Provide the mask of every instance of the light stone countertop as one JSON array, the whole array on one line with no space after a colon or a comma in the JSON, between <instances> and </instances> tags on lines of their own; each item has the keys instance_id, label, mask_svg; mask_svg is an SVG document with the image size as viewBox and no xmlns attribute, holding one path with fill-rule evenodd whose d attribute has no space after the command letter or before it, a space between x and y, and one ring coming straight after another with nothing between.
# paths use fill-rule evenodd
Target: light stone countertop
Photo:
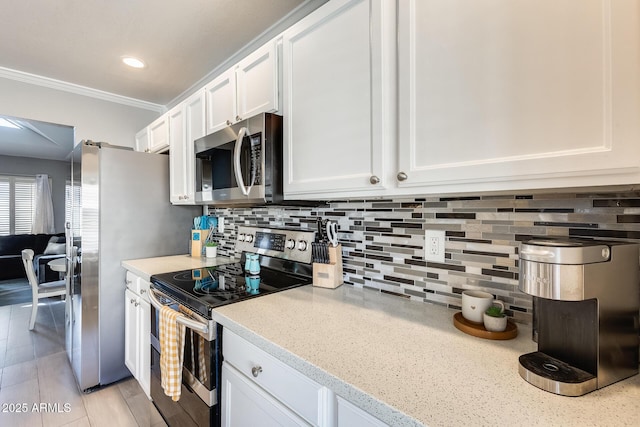
<instances>
[{"instance_id":1,"label":"light stone countertop","mask_svg":"<svg viewBox=\"0 0 640 427\"><path fill-rule=\"evenodd\" d=\"M513 340L495 341L470 336L454 328L452 317L455 312L440 306L407 300L345 285L335 290L306 286L221 307L214 311L214 319L224 326L375 416L393 426L511 425L516 426L640 426L640 374L581 397L559 396L543 391L524 381L518 374L518 356L537 350L537 345L531 339L531 328L519 324L519 336Z\"/></svg>"},{"instance_id":2,"label":"light stone countertop","mask_svg":"<svg viewBox=\"0 0 640 427\"><path fill-rule=\"evenodd\" d=\"M518 356L537 350L529 327L520 324L518 338L506 341L491 341L467 335L454 327L452 318L455 312L440 306L412 301L346 285L334 290L314 287L309 285L221 307L214 310L214 319L225 327L390 425L397 426L507 425L520 426L638 426L640 419L640 374L581 397L558 396L541 390L525 382L518 374ZM223 264L234 260L222 257L211 259L174 256L123 261L123 266L146 280L153 274Z\"/></svg>"},{"instance_id":3,"label":"light stone countertop","mask_svg":"<svg viewBox=\"0 0 640 427\"><path fill-rule=\"evenodd\" d=\"M140 259L128 260L122 261L121 266L147 281L150 281L150 275L192 269L215 266L235 262L232 258L220 256L214 258L198 257L194 257L187 254L183 255L179 255Z\"/></svg>"}]
</instances>

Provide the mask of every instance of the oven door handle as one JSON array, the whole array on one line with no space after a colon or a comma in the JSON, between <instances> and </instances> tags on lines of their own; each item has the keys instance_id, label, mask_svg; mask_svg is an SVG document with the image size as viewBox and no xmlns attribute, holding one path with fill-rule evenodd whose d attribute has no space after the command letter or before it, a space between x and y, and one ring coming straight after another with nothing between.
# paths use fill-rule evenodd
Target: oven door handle
<instances>
[{"instance_id":1,"label":"oven door handle","mask_svg":"<svg viewBox=\"0 0 640 427\"><path fill-rule=\"evenodd\" d=\"M190 319L182 315L177 317L176 322L181 324L191 329L205 334L209 334L209 328L207 324ZM164 305L156 298L153 288L149 290L151 291L148 293L150 302L153 307L160 311Z\"/></svg>"}]
</instances>

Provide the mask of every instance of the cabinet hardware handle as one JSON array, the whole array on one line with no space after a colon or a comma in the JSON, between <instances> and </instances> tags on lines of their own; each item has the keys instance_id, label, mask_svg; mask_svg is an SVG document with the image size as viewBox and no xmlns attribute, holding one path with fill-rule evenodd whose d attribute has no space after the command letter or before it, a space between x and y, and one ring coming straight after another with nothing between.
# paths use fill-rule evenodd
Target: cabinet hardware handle
<instances>
[{"instance_id":1,"label":"cabinet hardware handle","mask_svg":"<svg viewBox=\"0 0 640 427\"><path fill-rule=\"evenodd\" d=\"M227 126L229 126L233 123L229 120L226 121Z\"/></svg>"},{"instance_id":2,"label":"cabinet hardware handle","mask_svg":"<svg viewBox=\"0 0 640 427\"><path fill-rule=\"evenodd\" d=\"M190 199L189 198L188 195L185 195L184 198L186 200Z\"/></svg>"},{"instance_id":3,"label":"cabinet hardware handle","mask_svg":"<svg viewBox=\"0 0 640 427\"><path fill-rule=\"evenodd\" d=\"M146 289L141 289L140 292L140 294L142 294L146 292Z\"/></svg>"},{"instance_id":4,"label":"cabinet hardware handle","mask_svg":"<svg viewBox=\"0 0 640 427\"><path fill-rule=\"evenodd\" d=\"M236 117L236 121L238 121L242 120L242 119L238 114Z\"/></svg>"},{"instance_id":5,"label":"cabinet hardware handle","mask_svg":"<svg viewBox=\"0 0 640 427\"><path fill-rule=\"evenodd\" d=\"M370 177L370 183L374 185L379 183L380 182L380 178L374 175Z\"/></svg>"},{"instance_id":6,"label":"cabinet hardware handle","mask_svg":"<svg viewBox=\"0 0 640 427\"><path fill-rule=\"evenodd\" d=\"M134 303L135 301L136 300L132 299L131 298L130 303Z\"/></svg>"},{"instance_id":7,"label":"cabinet hardware handle","mask_svg":"<svg viewBox=\"0 0 640 427\"><path fill-rule=\"evenodd\" d=\"M257 378L258 376L262 371L262 367L258 365L259 366L254 366L251 370L252 375Z\"/></svg>"},{"instance_id":8,"label":"cabinet hardware handle","mask_svg":"<svg viewBox=\"0 0 640 427\"><path fill-rule=\"evenodd\" d=\"M139 304L140 303L136 302L134 303L135 307L139 306Z\"/></svg>"},{"instance_id":9,"label":"cabinet hardware handle","mask_svg":"<svg viewBox=\"0 0 640 427\"><path fill-rule=\"evenodd\" d=\"M399 181L403 181L407 180L408 177L406 173L402 172L399 172L397 175L397 180Z\"/></svg>"},{"instance_id":10,"label":"cabinet hardware handle","mask_svg":"<svg viewBox=\"0 0 640 427\"><path fill-rule=\"evenodd\" d=\"M178 199L181 200L183 199L183 196L178 196Z\"/></svg>"}]
</instances>

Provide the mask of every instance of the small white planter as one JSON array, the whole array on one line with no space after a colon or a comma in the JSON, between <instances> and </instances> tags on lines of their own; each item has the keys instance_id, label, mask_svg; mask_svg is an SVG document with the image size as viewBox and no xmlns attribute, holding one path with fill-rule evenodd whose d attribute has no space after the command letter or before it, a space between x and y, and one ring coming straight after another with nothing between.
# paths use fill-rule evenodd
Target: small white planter
<instances>
[{"instance_id":1,"label":"small white planter","mask_svg":"<svg viewBox=\"0 0 640 427\"><path fill-rule=\"evenodd\" d=\"M490 316L485 313L483 313L484 326L487 331L496 332L502 332L506 329L507 323L507 317L494 317Z\"/></svg>"},{"instance_id":2,"label":"small white planter","mask_svg":"<svg viewBox=\"0 0 640 427\"><path fill-rule=\"evenodd\" d=\"M205 254L206 258L215 258L217 255L217 246L206 246L205 249Z\"/></svg>"}]
</instances>

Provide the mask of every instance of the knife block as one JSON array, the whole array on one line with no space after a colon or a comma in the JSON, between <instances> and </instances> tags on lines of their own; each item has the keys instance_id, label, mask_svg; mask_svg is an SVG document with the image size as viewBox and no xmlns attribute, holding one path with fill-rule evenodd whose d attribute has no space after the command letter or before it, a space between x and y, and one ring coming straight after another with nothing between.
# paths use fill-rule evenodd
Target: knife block
<instances>
[{"instance_id":1,"label":"knife block","mask_svg":"<svg viewBox=\"0 0 640 427\"><path fill-rule=\"evenodd\" d=\"M204 229L202 230L191 230L191 257L202 257L203 255L204 242L205 242L208 236L209 230Z\"/></svg>"},{"instance_id":2,"label":"knife block","mask_svg":"<svg viewBox=\"0 0 640 427\"><path fill-rule=\"evenodd\" d=\"M342 254L341 245L334 247L330 246L328 249L329 255L329 264L317 263L313 263L313 286L333 289L338 287L343 284Z\"/></svg>"}]
</instances>

